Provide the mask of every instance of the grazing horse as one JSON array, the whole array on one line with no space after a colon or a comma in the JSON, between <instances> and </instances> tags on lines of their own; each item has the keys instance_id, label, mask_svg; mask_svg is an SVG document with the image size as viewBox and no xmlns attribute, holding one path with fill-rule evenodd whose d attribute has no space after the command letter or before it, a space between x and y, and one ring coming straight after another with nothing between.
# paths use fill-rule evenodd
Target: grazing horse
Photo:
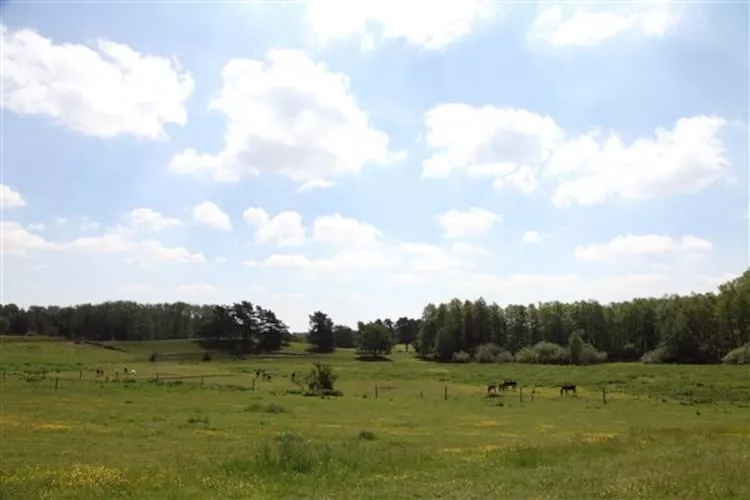
<instances>
[{"instance_id":1,"label":"grazing horse","mask_svg":"<svg viewBox=\"0 0 750 500\"><path fill-rule=\"evenodd\" d=\"M508 379L510 380L506 380L502 383L501 388L504 390L508 388L508 387L512 387L514 390L518 385L517 381Z\"/></svg>"},{"instance_id":2,"label":"grazing horse","mask_svg":"<svg viewBox=\"0 0 750 500\"><path fill-rule=\"evenodd\" d=\"M574 394L577 394L576 389L576 385L574 384L568 384L566 385L562 385L560 391L560 395L563 395L563 393L568 394L571 392Z\"/></svg>"},{"instance_id":3,"label":"grazing horse","mask_svg":"<svg viewBox=\"0 0 750 500\"><path fill-rule=\"evenodd\" d=\"M497 385L493 383L494 384L488 384L487 387L487 394L494 393L496 394Z\"/></svg>"},{"instance_id":4,"label":"grazing horse","mask_svg":"<svg viewBox=\"0 0 750 500\"><path fill-rule=\"evenodd\" d=\"M104 372L103 369L99 368L97 368L96 371L96 377L99 377L104 376Z\"/></svg>"}]
</instances>

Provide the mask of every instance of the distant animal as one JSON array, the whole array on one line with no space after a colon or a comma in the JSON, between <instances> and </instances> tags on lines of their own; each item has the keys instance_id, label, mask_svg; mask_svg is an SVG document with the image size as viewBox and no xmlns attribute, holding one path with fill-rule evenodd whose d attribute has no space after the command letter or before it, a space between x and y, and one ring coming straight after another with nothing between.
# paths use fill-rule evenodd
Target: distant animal
<instances>
[{"instance_id":1,"label":"distant animal","mask_svg":"<svg viewBox=\"0 0 750 500\"><path fill-rule=\"evenodd\" d=\"M99 377L104 376L104 372L103 369L99 368L97 368L96 371L96 377Z\"/></svg>"},{"instance_id":2,"label":"distant animal","mask_svg":"<svg viewBox=\"0 0 750 500\"><path fill-rule=\"evenodd\" d=\"M495 384L488 384L487 387L487 394L494 393L496 393L497 385Z\"/></svg>"},{"instance_id":3,"label":"distant animal","mask_svg":"<svg viewBox=\"0 0 750 500\"><path fill-rule=\"evenodd\" d=\"M267 373L263 373L262 378L265 381L270 381L271 379L271 375Z\"/></svg>"},{"instance_id":4,"label":"distant animal","mask_svg":"<svg viewBox=\"0 0 750 500\"><path fill-rule=\"evenodd\" d=\"M576 385L574 384L568 384L566 385L562 385L560 391L560 395L563 395L563 393L568 394L571 392L574 394L578 394L576 392Z\"/></svg>"},{"instance_id":5,"label":"distant animal","mask_svg":"<svg viewBox=\"0 0 750 500\"><path fill-rule=\"evenodd\" d=\"M295 381L297 377L297 373L298 372L294 371L291 376L291 380L294 381Z\"/></svg>"},{"instance_id":6,"label":"distant animal","mask_svg":"<svg viewBox=\"0 0 750 500\"><path fill-rule=\"evenodd\" d=\"M128 373L129 375L134 376L136 375L136 370L134 369L130 369Z\"/></svg>"},{"instance_id":7,"label":"distant animal","mask_svg":"<svg viewBox=\"0 0 750 500\"><path fill-rule=\"evenodd\" d=\"M129 371L130 370L126 367L124 367L123 370L123 374L127 375Z\"/></svg>"},{"instance_id":8,"label":"distant animal","mask_svg":"<svg viewBox=\"0 0 750 500\"><path fill-rule=\"evenodd\" d=\"M508 389L506 388L511 387L515 389L518 385L517 381L513 380L505 380L502 384L501 386L503 390Z\"/></svg>"}]
</instances>

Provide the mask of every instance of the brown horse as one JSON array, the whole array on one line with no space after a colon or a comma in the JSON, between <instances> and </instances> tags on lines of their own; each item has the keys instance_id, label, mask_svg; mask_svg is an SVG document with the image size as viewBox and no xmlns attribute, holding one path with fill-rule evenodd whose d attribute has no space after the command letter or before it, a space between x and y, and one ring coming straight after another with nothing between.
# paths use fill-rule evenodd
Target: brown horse
<instances>
[{"instance_id":1,"label":"brown horse","mask_svg":"<svg viewBox=\"0 0 750 500\"><path fill-rule=\"evenodd\" d=\"M562 385L560 391L560 395L563 395L563 393L568 394L572 393L577 395L576 389L576 385L574 384L565 384L567 385Z\"/></svg>"}]
</instances>

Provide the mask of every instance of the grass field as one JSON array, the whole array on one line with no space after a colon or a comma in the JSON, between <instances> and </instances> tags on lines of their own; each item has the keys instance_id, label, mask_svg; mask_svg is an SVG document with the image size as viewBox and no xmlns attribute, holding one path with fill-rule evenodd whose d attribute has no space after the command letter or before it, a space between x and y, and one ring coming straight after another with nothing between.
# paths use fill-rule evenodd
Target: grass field
<instances>
[{"instance_id":1,"label":"grass field","mask_svg":"<svg viewBox=\"0 0 750 500\"><path fill-rule=\"evenodd\" d=\"M175 499L332 498L681 498L750 498L750 369L745 366L676 366L613 364L585 367L521 365L442 365L420 361L401 351L393 354L390 362L357 362L350 350L327 356L306 354L298 344L282 355L248 359L185 363L147 361L150 352L194 352L200 348L188 341L118 343L115 349L45 340L4 339L1 348L2 381L0 498L171 498ZM307 370L319 358L333 364L343 397L327 399L297 395L289 374L296 370ZM511 389L494 398L485 397L485 383L515 377L523 387L523 398ZM102 366L109 374L126 366L138 370L134 381L96 382L93 371ZM560 397L559 384L567 382L578 384L579 397ZM274 379L253 385L255 368L268 368ZM602 401L601 388L606 388L607 404ZM158 372L161 383L151 382Z\"/></svg>"}]
</instances>

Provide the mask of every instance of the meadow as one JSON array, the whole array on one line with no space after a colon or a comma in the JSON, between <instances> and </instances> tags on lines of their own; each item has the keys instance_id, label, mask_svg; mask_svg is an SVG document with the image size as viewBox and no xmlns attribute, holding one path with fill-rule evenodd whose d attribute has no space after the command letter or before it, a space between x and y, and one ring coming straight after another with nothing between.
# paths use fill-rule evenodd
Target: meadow
<instances>
[{"instance_id":1,"label":"meadow","mask_svg":"<svg viewBox=\"0 0 750 500\"><path fill-rule=\"evenodd\" d=\"M502 498L536 499L569 498L750 498L750 368L746 366L645 365L640 363L615 363L592 366L555 366L511 364L440 364L423 362L402 351L394 352L386 362L358 362L351 350L339 350L329 355L308 354L296 343L278 355L237 359L148 361L151 353L196 353L200 348L192 341L122 342L103 347L55 340L3 337L0 349L0 458L0 499L68 498L241 499L292 498L444 498L469 499ZM343 397L304 397L289 376L294 372L308 371L315 360L330 362L339 377L336 385ZM486 384L516 378L522 388L487 397ZM96 379L95 370L102 367L109 377L126 367L137 370L135 378L106 382ZM561 383L577 383L578 396L560 396ZM255 369L268 369L272 381L255 381Z\"/></svg>"}]
</instances>

